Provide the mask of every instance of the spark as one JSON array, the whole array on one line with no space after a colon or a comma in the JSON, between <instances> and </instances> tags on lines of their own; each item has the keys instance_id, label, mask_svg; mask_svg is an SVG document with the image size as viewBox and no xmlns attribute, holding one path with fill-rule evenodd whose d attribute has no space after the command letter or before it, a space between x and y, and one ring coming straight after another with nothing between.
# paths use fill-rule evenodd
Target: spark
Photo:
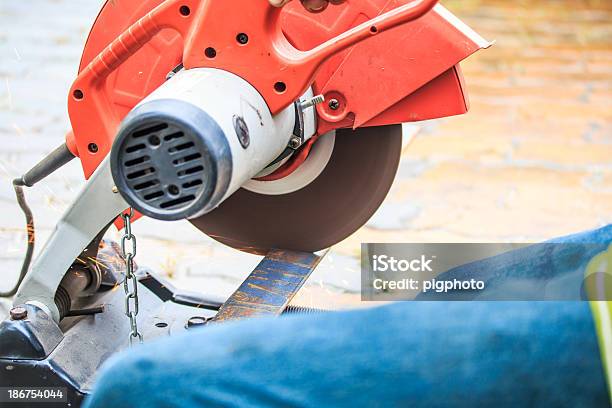
<instances>
[{"instance_id":1,"label":"spark","mask_svg":"<svg viewBox=\"0 0 612 408\"><path fill-rule=\"evenodd\" d=\"M6 175L10 177L11 173L8 170L1 161L0 164L0 170L2 170Z\"/></svg>"},{"instance_id":2,"label":"spark","mask_svg":"<svg viewBox=\"0 0 612 408\"><path fill-rule=\"evenodd\" d=\"M161 268L163 272L167 277L172 278L174 277L177 266L177 260L174 258L166 257L163 264L162 263Z\"/></svg>"},{"instance_id":3,"label":"spark","mask_svg":"<svg viewBox=\"0 0 612 408\"><path fill-rule=\"evenodd\" d=\"M48 192L50 196L49 200L53 201L64 207L68 205L68 202L62 198L58 195L56 193L53 189L48 186L45 186L45 188Z\"/></svg>"},{"instance_id":4,"label":"spark","mask_svg":"<svg viewBox=\"0 0 612 408\"><path fill-rule=\"evenodd\" d=\"M97 260L96 258L92 257L88 257L89 260L94 263L98 266L106 270L110 269L103 263Z\"/></svg>"},{"instance_id":5,"label":"spark","mask_svg":"<svg viewBox=\"0 0 612 408\"><path fill-rule=\"evenodd\" d=\"M98 259L102 262L102 266L106 269L120 269L125 263L123 257L118 254L111 255L103 253L98 254ZM110 267L107 265L110 264Z\"/></svg>"},{"instance_id":6,"label":"spark","mask_svg":"<svg viewBox=\"0 0 612 408\"><path fill-rule=\"evenodd\" d=\"M34 226L32 222L29 222L26 227L27 234L28 238L28 242L29 244L33 244L35 241L35 230Z\"/></svg>"},{"instance_id":7,"label":"spark","mask_svg":"<svg viewBox=\"0 0 612 408\"><path fill-rule=\"evenodd\" d=\"M22 129L15 123L13 123L12 126L19 136L23 136L24 133Z\"/></svg>"},{"instance_id":8,"label":"spark","mask_svg":"<svg viewBox=\"0 0 612 408\"><path fill-rule=\"evenodd\" d=\"M12 97L12 95L8 77L5 77L5 80L7 92L7 99L10 112L11 111L13 110Z\"/></svg>"}]
</instances>

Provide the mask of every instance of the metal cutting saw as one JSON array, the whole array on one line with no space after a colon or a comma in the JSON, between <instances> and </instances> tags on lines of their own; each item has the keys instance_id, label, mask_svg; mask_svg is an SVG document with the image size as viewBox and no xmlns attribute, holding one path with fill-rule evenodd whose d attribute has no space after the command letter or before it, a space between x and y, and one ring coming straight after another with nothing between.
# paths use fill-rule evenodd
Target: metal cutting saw
<instances>
[{"instance_id":1,"label":"metal cutting saw","mask_svg":"<svg viewBox=\"0 0 612 408\"><path fill-rule=\"evenodd\" d=\"M68 100L71 128L64 143L14 183L18 201L26 215L30 240L17 290L3 295L16 295L10 317L0 324L0 386L56 387L64 392L58 406L77 405L90 390L97 368L110 356L133 341L170 335L213 322L293 311L287 305L323 256L321 251L345 239L368 221L384 200L396 175L402 146L402 124L467 113L469 105L459 62L490 44L434 0L350 0L311 14L296 1L278 9L264 0L111 0L105 3L91 29ZM265 256L257 268L228 300L216 301L175 289L152 271L135 265L136 241L131 226L141 215L164 221L188 220L206 235L235 249ZM74 158L81 161L86 185L63 217L33 263L33 218L23 192ZM121 244L102 239L112 226L124 231Z\"/></svg>"}]
</instances>

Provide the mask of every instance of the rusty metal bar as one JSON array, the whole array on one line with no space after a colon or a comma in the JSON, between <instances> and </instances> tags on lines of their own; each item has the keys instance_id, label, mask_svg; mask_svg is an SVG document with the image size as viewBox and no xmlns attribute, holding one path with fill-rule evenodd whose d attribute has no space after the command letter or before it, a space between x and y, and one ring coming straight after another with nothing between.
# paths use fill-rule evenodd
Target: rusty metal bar
<instances>
[{"instance_id":1,"label":"rusty metal bar","mask_svg":"<svg viewBox=\"0 0 612 408\"><path fill-rule=\"evenodd\" d=\"M319 255L311 253L282 250L271 250L255 269L223 305L213 320L217 322L247 318L280 315L317 266L325 254Z\"/></svg>"}]
</instances>

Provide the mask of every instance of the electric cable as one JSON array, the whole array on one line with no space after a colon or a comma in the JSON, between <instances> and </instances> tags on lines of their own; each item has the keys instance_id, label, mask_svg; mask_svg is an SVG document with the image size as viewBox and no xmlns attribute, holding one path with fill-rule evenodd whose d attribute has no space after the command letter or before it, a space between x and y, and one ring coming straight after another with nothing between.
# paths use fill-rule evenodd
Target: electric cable
<instances>
[{"instance_id":1,"label":"electric cable","mask_svg":"<svg viewBox=\"0 0 612 408\"><path fill-rule=\"evenodd\" d=\"M22 178L13 179L13 186L15 191L17 202L24 214L26 222L27 245L25 257L24 257L18 279L13 288L5 292L0 292L0 297L6 298L14 296L17 292L17 291L29 269L33 254L35 243L35 233L33 213L27 203L23 188L25 185Z\"/></svg>"},{"instance_id":2,"label":"electric cable","mask_svg":"<svg viewBox=\"0 0 612 408\"><path fill-rule=\"evenodd\" d=\"M44 158L36 165L21 177L13 180L13 185L15 192L17 202L25 216L26 224L27 243L26 252L19 275L18 279L13 288L8 291L0 292L0 298L6 298L14 296L17 292L30 267L33 255L35 243L35 237L34 216L26 200L23 188L32 186L75 158L65 143L64 143Z\"/></svg>"}]
</instances>

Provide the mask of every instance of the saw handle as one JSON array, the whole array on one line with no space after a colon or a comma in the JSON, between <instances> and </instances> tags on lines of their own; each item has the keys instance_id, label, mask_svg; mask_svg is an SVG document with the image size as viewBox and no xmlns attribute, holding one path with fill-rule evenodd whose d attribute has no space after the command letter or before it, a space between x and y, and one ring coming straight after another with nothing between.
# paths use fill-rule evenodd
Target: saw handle
<instances>
[{"instance_id":1,"label":"saw handle","mask_svg":"<svg viewBox=\"0 0 612 408\"><path fill-rule=\"evenodd\" d=\"M202 0L196 20L186 41L184 64L187 69L199 67L212 67L229 71L245 79L261 93L273 114L277 114L300 97L312 83L319 68L328 58L368 38L405 23L415 20L430 11L438 0L415 0L389 11L346 32L308 51L297 50L282 33L280 21L281 9L270 5L268 0Z\"/></svg>"},{"instance_id":2,"label":"saw handle","mask_svg":"<svg viewBox=\"0 0 612 408\"><path fill-rule=\"evenodd\" d=\"M66 137L66 144L74 155L80 157L84 167L85 177L89 178L99 164L109 151L121 119L117 117L105 92L106 81L114 71L149 42L163 29L172 29L185 36L192 21L191 11L199 6L200 0L170 0L164 2L138 20L100 52L79 74L71 88L68 100L68 109L73 130Z\"/></svg>"},{"instance_id":3,"label":"saw handle","mask_svg":"<svg viewBox=\"0 0 612 408\"><path fill-rule=\"evenodd\" d=\"M307 63L312 59L320 64L335 54L372 36L383 32L405 23L412 21L421 17L428 12L437 4L438 0L416 0L387 12L373 19L359 25L309 51L303 52L303 58L301 63Z\"/></svg>"}]
</instances>

